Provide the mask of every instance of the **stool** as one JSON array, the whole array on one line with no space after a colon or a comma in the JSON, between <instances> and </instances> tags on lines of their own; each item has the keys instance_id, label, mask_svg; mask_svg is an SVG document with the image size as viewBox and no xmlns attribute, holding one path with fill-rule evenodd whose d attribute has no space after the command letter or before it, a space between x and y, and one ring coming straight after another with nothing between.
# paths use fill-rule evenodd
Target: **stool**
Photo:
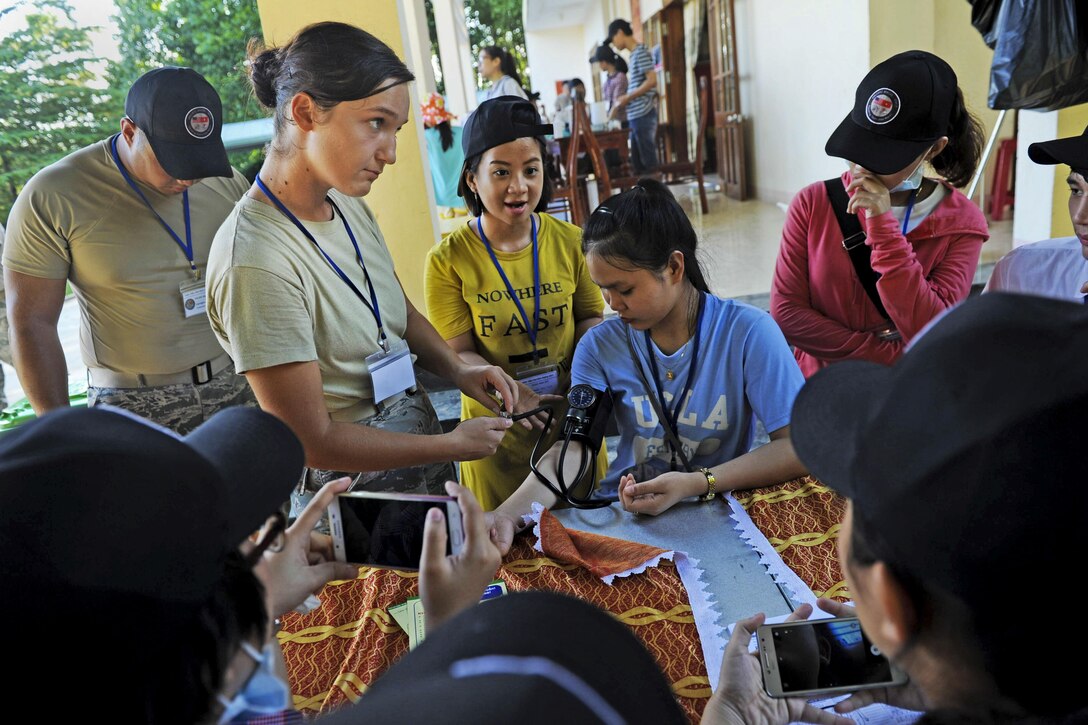
<instances>
[{"instance_id":1,"label":"stool","mask_svg":"<svg viewBox=\"0 0 1088 725\"><path fill-rule=\"evenodd\" d=\"M1016 139L1001 140L996 157L994 175L991 191L990 206L990 216L992 221L1002 221L1004 214L1004 207L1009 206L1014 206L1013 173L1016 153Z\"/></svg>"}]
</instances>

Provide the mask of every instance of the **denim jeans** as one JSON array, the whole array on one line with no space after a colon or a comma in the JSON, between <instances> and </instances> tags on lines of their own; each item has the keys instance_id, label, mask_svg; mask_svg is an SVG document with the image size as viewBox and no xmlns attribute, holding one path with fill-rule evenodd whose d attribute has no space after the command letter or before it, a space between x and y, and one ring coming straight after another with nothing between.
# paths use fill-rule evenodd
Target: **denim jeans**
<instances>
[{"instance_id":1,"label":"denim jeans","mask_svg":"<svg viewBox=\"0 0 1088 725\"><path fill-rule=\"evenodd\" d=\"M654 171L658 165L658 161L656 153L656 133L658 122L658 117L656 109L637 118L629 119L632 159L633 168L637 174L646 174Z\"/></svg>"}]
</instances>

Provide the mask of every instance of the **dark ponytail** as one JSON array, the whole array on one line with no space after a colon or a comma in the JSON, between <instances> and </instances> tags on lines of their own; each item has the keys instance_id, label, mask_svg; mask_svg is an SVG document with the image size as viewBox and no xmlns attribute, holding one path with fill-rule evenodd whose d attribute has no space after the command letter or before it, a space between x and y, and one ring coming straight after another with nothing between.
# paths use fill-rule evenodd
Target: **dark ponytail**
<instances>
[{"instance_id":1,"label":"dark ponytail","mask_svg":"<svg viewBox=\"0 0 1088 725\"><path fill-rule=\"evenodd\" d=\"M518 71L514 57L510 52L499 46L494 45L487 46L482 49L489 57L500 61L500 69L503 74L512 78L525 93L529 96L529 91L525 86Z\"/></svg>"},{"instance_id":2,"label":"dark ponytail","mask_svg":"<svg viewBox=\"0 0 1088 725\"><path fill-rule=\"evenodd\" d=\"M446 151L453 146L454 140L452 130L449 121L443 121L435 126L439 134L442 151Z\"/></svg>"},{"instance_id":3,"label":"dark ponytail","mask_svg":"<svg viewBox=\"0 0 1088 725\"><path fill-rule=\"evenodd\" d=\"M591 253L620 268L646 269L658 274L665 268L673 251L680 251L684 256L686 278L699 292L710 292L696 256L697 236L687 216L677 200L665 185L653 179L643 178L632 188L605 201L590 216L585 225L583 235L583 251L587 256Z\"/></svg>"},{"instance_id":4,"label":"dark ponytail","mask_svg":"<svg viewBox=\"0 0 1088 725\"><path fill-rule=\"evenodd\" d=\"M312 97L319 108L327 110L342 102L358 100L374 95L394 86L414 80L413 74L389 46L371 34L354 26L337 22L321 22L304 27L290 40L279 48L266 49L259 39L252 39L247 46L248 72L255 96L264 107L275 110L274 121L275 136L279 136L285 123L289 123L289 103L297 93L303 92Z\"/></svg>"},{"instance_id":5,"label":"dark ponytail","mask_svg":"<svg viewBox=\"0 0 1088 725\"><path fill-rule=\"evenodd\" d=\"M984 131L978 119L968 111L961 90L957 87L949 124L948 143L943 151L931 161L933 168L955 187L963 187L972 179L980 161L984 143Z\"/></svg>"}]
</instances>

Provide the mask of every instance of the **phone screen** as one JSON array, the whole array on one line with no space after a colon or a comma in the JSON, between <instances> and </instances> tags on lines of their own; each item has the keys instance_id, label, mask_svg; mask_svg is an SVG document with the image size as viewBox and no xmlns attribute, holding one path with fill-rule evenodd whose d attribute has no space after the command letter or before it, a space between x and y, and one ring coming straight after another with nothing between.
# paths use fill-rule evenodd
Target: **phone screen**
<instances>
[{"instance_id":1,"label":"phone screen","mask_svg":"<svg viewBox=\"0 0 1088 725\"><path fill-rule=\"evenodd\" d=\"M346 561L359 564L417 570L422 556L424 524L428 510L438 505L444 508L445 501L387 499L347 496L338 496L344 549ZM447 536L447 555L451 553L451 537Z\"/></svg>"},{"instance_id":2,"label":"phone screen","mask_svg":"<svg viewBox=\"0 0 1088 725\"><path fill-rule=\"evenodd\" d=\"M775 655L784 694L820 689L847 688L893 682L891 664L865 636L857 619L823 621L813 620L774 627L772 633Z\"/></svg>"}]
</instances>

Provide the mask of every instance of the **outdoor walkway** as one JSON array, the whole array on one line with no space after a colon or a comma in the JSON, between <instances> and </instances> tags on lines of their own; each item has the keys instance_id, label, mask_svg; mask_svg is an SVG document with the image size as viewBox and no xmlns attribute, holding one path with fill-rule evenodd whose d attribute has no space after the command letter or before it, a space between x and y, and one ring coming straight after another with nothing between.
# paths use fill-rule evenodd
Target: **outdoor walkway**
<instances>
[{"instance_id":1,"label":"outdoor walkway","mask_svg":"<svg viewBox=\"0 0 1088 725\"><path fill-rule=\"evenodd\" d=\"M739 298L766 309L768 296L785 213L778 205L759 201L737 202L713 191L715 178L707 178L709 202L709 214L701 215L694 184L672 187L696 228L701 244L700 259L713 292L721 296ZM64 303L59 326L61 340L72 379L81 379L86 373L79 354L78 305L73 297ZM1008 220L991 224L991 238L984 246L975 283L985 282L995 261L1011 249L1012 221ZM4 365L7 400L14 403L24 396L14 369Z\"/></svg>"}]
</instances>

